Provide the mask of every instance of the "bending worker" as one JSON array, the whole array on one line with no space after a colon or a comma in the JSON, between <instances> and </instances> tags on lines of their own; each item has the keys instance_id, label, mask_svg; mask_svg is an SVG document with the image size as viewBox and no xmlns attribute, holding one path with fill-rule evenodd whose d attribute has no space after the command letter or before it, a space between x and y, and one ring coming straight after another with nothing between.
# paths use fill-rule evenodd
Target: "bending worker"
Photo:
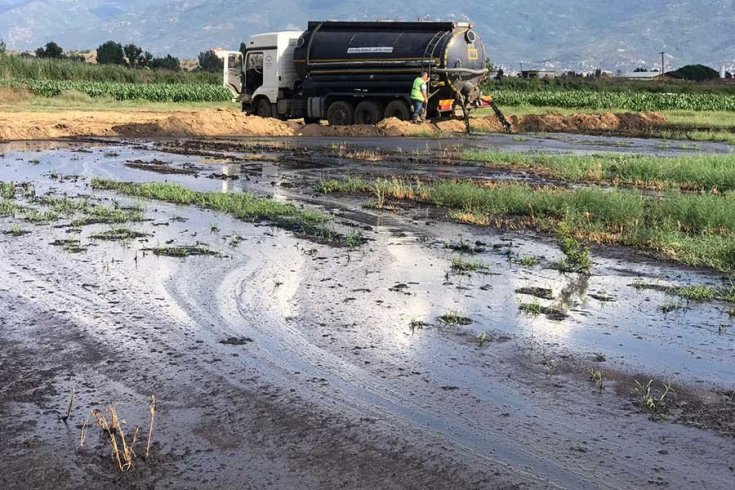
<instances>
[{"instance_id":1,"label":"bending worker","mask_svg":"<svg viewBox=\"0 0 735 490\"><path fill-rule=\"evenodd\" d=\"M414 80L411 94L411 98L413 103L413 122L420 122L422 119L422 115L428 104L428 86L429 76L428 72L422 72L420 77L419 77Z\"/></svg>"}]
</instances>

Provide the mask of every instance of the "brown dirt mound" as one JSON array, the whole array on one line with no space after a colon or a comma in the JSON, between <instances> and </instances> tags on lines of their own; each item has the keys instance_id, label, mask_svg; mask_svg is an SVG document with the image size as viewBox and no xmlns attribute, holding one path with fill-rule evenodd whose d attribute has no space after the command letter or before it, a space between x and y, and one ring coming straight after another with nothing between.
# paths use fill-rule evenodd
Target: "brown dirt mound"
<instances>
[{"instance_id":1,"label":"brown dirt mound","mask_svg":"<svg viewBox=\"0 0 735 490\"><path fill-rule=\"evenodd\" d=\"M143 123L131 123L113 127L112 131L121 136L208 136L212 137L223 136L247 136L251 135L266 136L293 136L293 130L284 122L274 119L268 119L220 110L221 111L207 111L175 114L153 122Z\"/></svg>"},{"instance_id":2,"label":"brown dirt mound","mask_svg":"<svg viewBox=\"0 0 735 490\"><path fill-rule=\"evenodd\" d=\"M505 129L500 122L495 116L487 116L489 117L479 118L473 119L471 123L472 129L475 131L490 133L504 133ZM462 122L462 130L464 130L464 125ZM516 127L513 123L514 129ZM509 120L510 122L512 123L514 122Z\"/></svg>"},{"instance_id":3,"label":"brown dirt mound","mask_svg":"<svg viewBox=\"0 0 735 490\"><path fill-rule=\"evenodd\" d=\"M381 130L383 135L388 136L395 136L399 137L429 135L439 133L439 129L433 124L427 123L416 124L408 121L403 121L396 118L391 118L378 122L377 127Z\"/></svg>"},{"instance_id":4,"label":"brown dirt mound","mask_svg":"<svg viewBox=\"0 0 735 490\"><path fill-rule=\"evenodd\" d=\"M192 136L212 137L221 136L292 136L295 132L288 124L278 120L247 116L239 112L220 110L190 112L116 111L86 112L82 111L42 112L16 112L0 113L0 140L26 140L92 136L115 137L169 137Z\"/></svg>"},{"instance_id":5,"label":"brown dirt mound","mask_svg":"<svg viewBox=\"0 0 735 490\"><path fill-rule=\"evenodd\" d=\"M573 114L564 116L559 114L531 115L518 117L512 116L508 119L516 132L567 132L571 133L582 132L611 131L642 131L665 123L666 119L662 114L653 112L647 113L612 113L608 112L596 114Z\"/></svg>"}]
</instances>

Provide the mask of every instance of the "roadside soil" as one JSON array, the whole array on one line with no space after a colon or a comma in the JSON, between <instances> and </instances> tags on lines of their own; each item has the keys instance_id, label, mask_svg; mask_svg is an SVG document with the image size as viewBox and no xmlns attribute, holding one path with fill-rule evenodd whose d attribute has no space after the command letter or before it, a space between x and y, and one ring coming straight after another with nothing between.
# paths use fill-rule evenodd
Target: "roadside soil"
<instances>
[{"instance_id":1,"label":"roadside soil","mask_svg":"<svg viewBox=\"0 0 735 490\"><path fill-rule=\"evenodd\" d=\"M87 112L83 111L25 112L0 113L0 141L31 140L83 137L114 137L137 138L168 137L277 136L349 137L387 136L391 137L451 135L464 133L465 126L462 120L446 120L433 123L415 124L394 119L385 120L373 126L332 127L324 124L307 125L297 122L248 116L233 110L215 109L169 112L133 110ZM591 132L640 133L662 125L667 121L662 115L654 113L591 114L510 116L509 120L515 132L552 132L585 133ZM472 118L473 131L487 133L502 133L504 129L494 116Z\"/></svg>"}]
</instances>

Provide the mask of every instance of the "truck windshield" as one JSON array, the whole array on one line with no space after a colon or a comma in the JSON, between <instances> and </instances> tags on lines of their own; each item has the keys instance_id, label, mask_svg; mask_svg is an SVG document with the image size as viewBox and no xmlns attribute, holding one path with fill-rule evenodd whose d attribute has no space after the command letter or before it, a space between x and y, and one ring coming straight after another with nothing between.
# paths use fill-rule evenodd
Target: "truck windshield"
<instances>
[{"instance_id":1,"label":"truck windshield","mask_svg":"<svg viewBox=\"0 0 735 490\"><path fill-rule=\"evenodd\" d=\"M263 85L263 52L257 53L248 53L245 64L246 67L245 72L245 85L246 93L250 94L254 93L257 89Z\"/></svg>"}]
</instances>

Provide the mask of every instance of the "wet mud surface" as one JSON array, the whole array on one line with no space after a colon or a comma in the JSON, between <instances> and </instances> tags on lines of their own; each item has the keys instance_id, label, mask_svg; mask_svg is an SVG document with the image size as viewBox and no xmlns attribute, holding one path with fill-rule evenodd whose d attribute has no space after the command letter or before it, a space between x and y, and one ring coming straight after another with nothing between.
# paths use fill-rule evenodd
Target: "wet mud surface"
<instances>
[{"instance_id":1,"label":"wet mud surface","mask_svg":"<svg viewBox=\"0 0 735 490\"><path fill-rule=\"evenodd\" d=\"M732 488L735 484L735 327L726 302L678 303L665 288L696 284L721 285L725 279L711 272L678 267L617 248L594 248L592 275L562 274L552 266L563 256L553 239L534 234L473 227L448 222L439 210L409 205L387 212L364 207L371 198L315 193L318 182L347 175L528 180L532 177L451 163L466 145L518 151L681 153L693 150L647 140L535 135L524 139L496 135L465 140L371 139L286 139L111 141L0 144L0 181L33 184L33 193L18 190L13 202L38 207L37 196L87 198L102 206L143 210L143 221L72 226L70 218L32 224L19 214L0 217L0 255L0 421L3 488L154 487L209 488ZM337 231L358 230L368 242L355 248L337 248L298 238L281 229L244 222L224 214L157 201L137 200L89 187L93 177L136 182L171 181L199 191L248 192L331 214ZM129 428L147 432L150 395L159 401L150 460L137 459L131 472L118 473L103 433L91 426L80 448L81 429L91 410L114 404ZM646 409L639 385L650 381L655 399L669 383L673 389L653 411ZM452 267L457 257L482 263L481 270L460 273ZM154 254L163 250L205 250L213 254ZM704 144L696 151L729 152L727 145ZM63 421L73 391L71 418Z\"/></svg>"}]
</instances>

